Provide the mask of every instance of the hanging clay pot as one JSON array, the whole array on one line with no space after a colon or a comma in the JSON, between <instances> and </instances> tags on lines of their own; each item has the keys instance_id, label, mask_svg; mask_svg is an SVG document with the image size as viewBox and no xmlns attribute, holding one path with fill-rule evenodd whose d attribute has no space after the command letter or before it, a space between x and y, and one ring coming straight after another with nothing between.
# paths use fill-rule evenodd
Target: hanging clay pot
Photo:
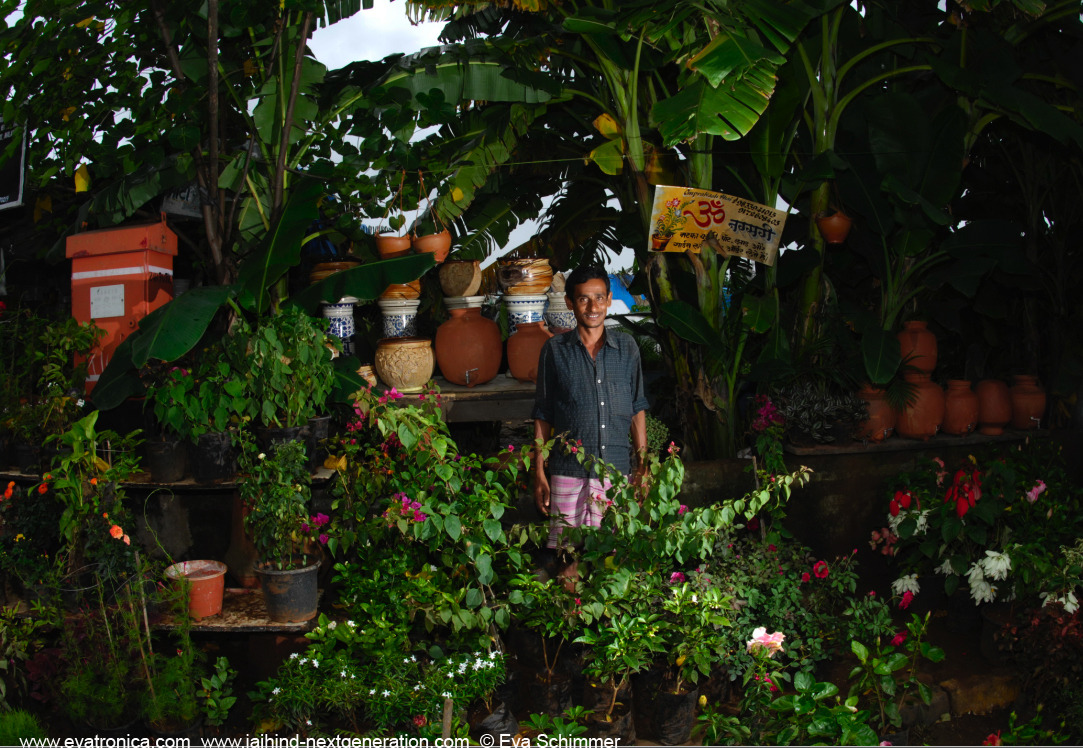
<instances>
[{"instance_id":1,"label":"hanging clay pot","mask_svg":"<svg viewBox=\"0 0 1083 748\"><path fill-rule=\"evenodd\" d=\"M941 431L947 434L954 435L968 435L977 427L979 412L979 398L972 390L970 380L960 380L952 379L947 381L947 389L945 397L945 413Z\"/></svg>"},{"instance_id":2,"label":"hanging clay pot","mask_svg":"<svg viewBox=\"0 0 1083 748\"><path fill-rule=\"evenodd\" d=\"M894 432L896 425L897 415L887 401L885 390L865 384L857 393L857 397L866 402L868 418L858 428L854 435L855 439L877 443L882 441Z\"/></svg>"},{"instance_id":3,"label":"hanging clay pot","mask_svg":"<svg viewBox=\"0 0 1083 748\"><path fill-rule=\"evenodd\" d=\"M433 254L436 263L442 263L449 254L452 242L451 236L449 230L445 229L440 232L426 235L413 237L412 242L412 246L417 253L428 253Z\"/></svg>"},{"instance_id":4,"label":"hanging clay pot","mask_svg":"<svg viewBox=\"0 0 1083 748\"><path fill-rule=\"evenodd\" d=\"M1036 375L1015 375L1010 390L1010 397L1012 408L1012 418L1011 423L1013 428L1023 430L1031 430L1039 428L1045 411L1046 403L1046 393L1038 383Z\"/></svg>"},{"instance_id":5,"label":"hanging clay pot","mask_svg":"<svg viewBox=\"0 0 1083 748\"><path fill-rule=\"evenodd\" d=\"M1012 407L1009 389L1006 383L1000 380L992 379L980 380L975 388L979 401L979 425L978 432L987 435L998 435L1003 433L1004 427L1010 423L1012 418Z\"/></svg>"},{"instance_id":6,"label":"hanging clay pot","mask_svg":"<svg viewBox=\"0 0 1083 748\"><path fill-rule=\"evenodd\" d=\"M402 393L421 392L432 376L435 364L435 360L430 340L426 338L416 338L404 337L384 339L379 342L374 357L374 366L380 380Z\"/></svg>"},{"instance_id":7,"label":"hanging clay pot","mask_svg":"<svg viewBox=\"0 0 1083 748\"><path fill-rule=\"evenodd\" d=\"M553 335L544 327L544 323L539 321L522 323L518 324L516 332L508 338L507 347L509 370L515 378L522 382L535 382L537 377L537 368L541 350L547 340Z\"/></svg>"},{"instance_id":8,"label":"hanging clay pot","mask_svg":"<svg viewBox=\"0 0 1083 748\"><path fill-rule=\"evenodd\" d=\"M829 216L821 216L816 219L817 225L825 241L829 244L840 244L844 242L850 232L852 225L852 219L840 210Z\"/></svg>"},{"instance_id":9,"label":"hanging clay pot","mask_svg":"<svg viewBox=\"0 0 1083 748\"><path fill-rule=\"evenodd\" d=\"M375 234L375 240L377 251L382 260L406 255L410 253L411 247L411 238L408 236L400 236L380 234Z\"/></svg>"},{"instance_id":10,"label":"hanging clay pot","mask_svg":"<svg viewBox=\"0 0 1083 748\"><path fill-rule=\"evenodd\" d=\"M903 328L897 335L900 345L900 352L903 363L929 374L933 372L937 362L937 339L934 333L928 330L926 321L911 320L904 323Z\"/></svg>"},{"instance_id":11,"label":"hanging clay pot","mask_svg":"<svg viewBox=\"0 0 1083 748\"><path fill-rule=\"evenodd\" d=\"M450 318L437 329L435 340L436 361L444 378L453 383L472 387L492 380L499 371L503 350L499 326L493 321L482 316L480 307L483 296L467 297L476 300L476 304L455 308L449 307Z\"/></svg>"},{"instance_id":12,"label":"hanging clay pot","mask_svg":"<svg viewBox=\"0 0 1083 748\"><path fill-rule=\"evenodd\" d=\"M945 407L945 396L942 388L930 380L930 374L922 372L906 372L903 377L915 388L914 399L897 415L896 432L903 437L925 440L935 435L943 422Z\"/></svg>"}]
</instances>

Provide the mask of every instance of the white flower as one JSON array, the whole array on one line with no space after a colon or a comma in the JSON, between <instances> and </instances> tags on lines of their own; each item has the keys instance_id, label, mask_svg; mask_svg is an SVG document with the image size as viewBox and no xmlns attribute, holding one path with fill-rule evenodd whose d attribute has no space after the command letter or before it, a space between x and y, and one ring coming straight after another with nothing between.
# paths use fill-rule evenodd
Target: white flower
<instances>
[{"instance_id":1,"label":"white flower","mask_svg":"<svg viewBox=\"0 0 1083 748\"><path fill-rule=\"evenodd\" d=\"M896 516L888 516L888 524L890 529L893 534L898 535L899 526L906 517L900 511L900 514Z\"/></svg>"},{"instance_id":2,"label":"white flower","mask_svg":"<svg viewBox=\"0 0 1083 748\"><path fill-rule=\"evenodd\" d=\"M311 726L312 724L311 720L307 719L305 720L307 726Z\"/></svg>"},{"instance_id":3,"label":"white flower","mask_svg":"<svg viewBox=\"0 0 1083 748\"><path fill-rule=\"evenodd\" d=\"M920 591L920 585L917 580L917 574L909 574L900 577L892 583L891 587L894 594L901 597L906 591L916 596Z\"/></svg>"},{"instance_id":4,"label":"white flower","mask_svg":"<svg viewBox=\"0 0 1083 748\"><path fill-rule=\"evenodd\" d=\"M429 567L431 572L435 572L439 570L438 569L437 566L430 564L430 566Z\"/></svg>"},{"instance_id":5,"label":"white flower","mask_svg":"<svg viewBox=\"0 0 1083 748\"><path fill-rule=\"evenodd\" d=\"M346 625L352 628L355 627L355 622L352 620L346 620Z\"/></svg>"},{"instance_id":6,"label":"white flower","mask_svg":"<svg viewBox=\"0 0 1083 748\"><path fill-rule=\"evenodd\" d=\"M369 694L370 696L376 694L376 690L374 689L370 689Z\"/></svg>"},{"instance_id":7,"label":"white flower","mask_svg":"<svg viewBox=\"0 0 1083 748\"><path fill-rule=\"evenodd\" d=\"M258 458L259 460L263 460L266 458L266 454L262 452L258 454Z\"/></svg>"},{"instance_id":8,"label":"white flower","mask_svg":"<svg viewBox=\"0 0 1083 748\"><path fill-rule=\"evenodd\" d=\"M319 661L314 658L312 661L312 666L317 669L319 668Z\"/></svg>"},{"instance_id":9,"label":"white flower","mask_svg":"<svg viewBox=\"0 0 1083 748\"><path fill-rule=\"evenodd\" d=\"M1007 579L1009 570L1011 572L1011 560L1007 553L999 553L988 549L985 553L986 557L980 561L986 577L995 580L1003 580Z\"/></svg>"},{"instance_id":10,"label":"white flower","mask_svg":"<svg viewBox=\"0 0 1083 748\"><path fill-rule=\"evenodd\" d=\"M404 658L403 661L404 664L409 664L410 660L408 658Z\"/></svg>"},{"instance_id":11,"label":"white flower","mask_svg":"<svg viewBox=\"0 0 1083 748\"><path fill-rule=\"evenodd\" d=\"M498 654L495 650L489 653L489 658L490 660L494 660L497 658Z\"/></svg>"},{"instance_id":12,"label":"white flower","mask_svg":"<svg viewBox=\"0 0 1083 748\"><path fill-rule=\"evenodd\" d=\"M693 594L691 598L691 602L694 604L698 603L698 598L696 594Z\"/></svg>"},{"instance_id":13,"label":"white flower","mask_svg":"<svg viewBox=\"0 0 1083 748\"><path fill-rule=\"evenodd\" d=\"M347 673L345 670L341 670L343 671L340 671L340 677L344 679L347 677Z\"/></svg>"},{"instance_id":14,"label":"white flower","mask_svg":"<svg viewBox=\"0 0 1083 748\"><path fill-rule=\"evenodd\" d=\"M410 660L412 662L417 662L417 658L416 655L411 655Z\"/></svg>"},{"instance_id":15,"label":"white flower","mask_svg":"<svg viewBox=\"0 0 1083 748\"><path fill-rule=\"evenodd\" d=\"M983 579L970 579L970 592L975 604L986 602L994 602L996 595L996 588L991 585Z\"/></svg>"},{"instance_id":16,"label":"white flower","mask_svg":"<svg viewBox=\"0 0 1083 748\"><path fill-rule=\"evenodd\" d=\"M304 665L308 663L308 658L302 658L299 663L300 665Z\"/></svg>"},{"instance_id":17,"label":"white flower","mask_svg":"<svg viewBox=\"0 0 1083 748\"><path fill-rule=\"evenodd\" d=\"M443 698L449 699L452 698L452 694L450 692L446 691L442 693Z\"/></svg>"},{"instance_id":18,"label":"white flower","mask_svg":"<svg viewBox=\"0 0 1083 748\"><path fill-rule=\"evenodd\" d=\"M928 527L928 516L931 510L922 510L920 514L915 519L916 523L915 528L915 534L926 534Z\"/></svg>"},{"instance_id":19,"label":"white flower","mask_svg":"<svg viewBox=\"0 0 1083 748\"><path fill-rule=\"evenodd\" d=\"M76 401L77 407L82 408L85 404L85 400L81 398Z\"/></svg>"},{"instance_id":20,"label":"white flower","mask_svg":"<svg viewBox=\"0 0 1083 748\"><path fill-rule=\"evenodd\" d=\"M955 572L950 559L945 559L943 563L937 567L936 566L935 572L944 575L954 575Z\"/></svg>"},{"instance_id":21,"label":"white flower","mask_svg":"<svg viewBox=\"0 0 1083 748\"><path fill-rule=\"evenodd\" d=\"M276 687L271 691L272 695L278 695L281 691L280 687Z\"/></svg>"},{"instance_id":22,"label":"white flower","mask_svg":"<svg viewBox=\"0 0 1083 748\"><path fill-rule=\"evenodd\" d=\"M976 562L972 564L967 573L967 578L972 588L976 582L981 582L985 580L984 570L980 562Z\"/></svg>"},{"instance_id":23,"label":"white flower","mask_svg":"<svg viewBox=\"0 0 1083 748\"><path fill-rule=\"evenodd\" d=\"M390 691L385 689L385 690L382 691L382 694L385 698L390 696L391 695Z\"/></svg>"},{"instance_id":24,"label":"white flower","mask_svg":"<svg viewBox=\"0 0 1083 748\"><path fill-rule=\"evenodd\" d=\"M450 672L447 674L447 678L451 680L454 680L455 676L455 673L454 672Z\"/></svg>"},{"instance_id":25,"label":"white flower","mask_svg":"<svg viewBox=\"0 0 1083 748\"><path fill-rule=\"evenodd\" d=\"M413 689L415 692L420 691L422 685L418 684L416 685L415 685Z\"/></svg>"},{"instance_id":26,"label":"white flower","mask_svg":"<svg viewBox=\"0 0 1083 748\"><path fill-rule=\"evenodd\" d=\"M480 669L483 665L484 664L482 660L478 660L473 663L472 668L476 671Z\"/></svg>"},{"instance_id":27,"label":"white flower","mask_svg":"<svg viewBox=\"0 0 1083 748\"><path fill-rule=\"evenodd\" d=\"M1063 605L1066 613L1071 614L1075 613L1079 609L1079 604L1077 599L1073 592L1070 591L1064 596L1058 599Z\"/></svg>"},{"instance_id":28,"label":"white flower","mask_svg":"<svg viewBox=\"0 0 1083 748\"><path fill-rule=\"evenodd\" d=\"M289 659L294 660L292 659L296 659L299 657L299 653L294 652L289 655Z\"/></svg>"},{"instance_id":29,"label":"white flower","mask_svg":"<svg viewBox=\"0 0 1083 748\"><path fill-rule=\"evenodd\" d=\"M338 623L337 621L330 621L328 624L328 630L333 630L337 627Z\"/></svg>"}]
</instances>

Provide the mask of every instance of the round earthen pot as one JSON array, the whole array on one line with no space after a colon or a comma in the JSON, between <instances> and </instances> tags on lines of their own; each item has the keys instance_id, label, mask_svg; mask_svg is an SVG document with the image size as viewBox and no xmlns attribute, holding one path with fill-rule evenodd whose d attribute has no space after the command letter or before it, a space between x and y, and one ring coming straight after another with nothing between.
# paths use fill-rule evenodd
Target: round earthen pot
<instances>
[{"instance_id":1,"label":"round earthen pot","mask_svg":"<svg viewBox=\"0 0 1083 748\"><path fill-rule=\"evenodd\" d=\"M903 328L897 335L900 345L900 352L903 362L923 372L932 374L937 362L937 337L927 329L927 322L919 320L911 320L904 323Z\"/></svg>"},{"instance_id":2,"label":"round earthen pot","mask_svg":"<svg viewBox=\"0 0 1083 748\"><path fill-rule=\"evenodd\" d=\"M411 236L399 236L384 234L375 234L375 241L378 254L383 259L393 258L409 254L411 249Z\"/></svg>"},{"instance_id":3,"label":"round earthen pot","mask_svg":"<svg viewBox=\"0 0 1083 748\"><path fill-rule=\"evenodd\" d=\"M865 385L856 393L858 398L866 402L868 417L859 427L855 434L855 438L863 441L880 442L891 435L896 427L897 415L887 402L885 393L883 389Z\"/></svg>"},{"instance_id":4,"label":"round earthen pot","mask_svg":"<svg viewBox=\"0 0 1083 748\"><path fill-rule=\"evenodd\" d=\"M979 400L979 425L978 432L987 435L998 435L1003 433L1004 427L1010 423L1012 418L1012 407L1009 390L1006 383L997 379L988 379L979 381L975 389Z\"/></svg>"},{"instance_id":5,"label":"round earthen pot","mask_svg":"<svg viewBox=\"0 0 1083 748\"><path fill-rule=\"evenodd\" d=\"M852 225L852 219L847 215L841 211L836 211L833 215L817 217L816 222L822 236L828 244L840 244L844 242L850 232Z\"/></svg>"},{"instance_id":6,"label":"round earthen pot","mask_svg":"<svg viewBox=\"0 0 1083 748\"><path fill-rule=\"evenodd\" d=\"M903 377L915 387L915 398L897 415L896 430L900 436L916 439L926 440L935 435L942 424L945 411L945 396L942 388L931 381L930 374L922 372L907 372Z\"/></svg>"},{"instance_id":7,"label":"round earthen pot","mask_svg":"<svg viewBox=\"0 0 1083 748\"><path fill-rule=\"evenodd\" d=\"M480 306L481 297L472 297L478 299L477 305L460 308L449 308L450 319L439 326L435 338L436 360L442 376L450 382L471 387L492 380L499 371L503 350L499 324L482 316Z\"/></svg>"},{"instance_id":8,"label":"round earthen pot","mask_svg":"<svg viewBox=\"0 0 1083 748\"><path fill-rule=\"evenodd\" d=\"M979 399L972 389L970 380L959 380L953 379L947 381L947 389L945 399L945 413L942 431L947 434L954 435L965 435L971 433L977 427L979 412Z\"/></svg>"},{"instance_id":9,"label":"round earthen pot","mask_svg":"<svg viewBox=\"0 0 1083 748\"><path fill-rule=\"evenodd\" d=\"M412 242L413 249L418 253L429 253L434 255L435 262L442 263L449 254L452 242L451 236L449 230L445 229L443 231L431 234L413 237Z\"/></svg>"},{"instance_id":10,"label":"round earthen pot","mask_svg":"<svg viewBox=\"0 0 1083 748\"><path fill-rule=\"evenodd\" d=\"M1037 377L1032 375L1015 375L1010 390L1010 397L1012 408L1012 416L1011 423L1013 428L1023 430L1030 430L1039 428L1044 414L1047 400L1045 392L1038 383Z\"/></svg>"},{"instance_id":11,"label":"round earthen pot","mask_svg":"<svg viewBox=\"0 0 1083 748\"><path fill-rule=\"evenodd\" d=\"M522 382L536 382L538 363L542 347L553 336L545 327L543 322L526 322L518 325L515 333L508 338L507 347L509 370L515 378Z\"/></svg>"},{"instance_id":12,"label":"round earthen pot","mask_svg":"<svg viewBox=\"0 0 1083 748\"><path fill-rule=\"evenodd\" d=\"M379 342L374 357L374 366L377 374L384 383L403 393L421 392L432 377L435 363L431 340L427 338L404 337L384 339Z\"/></svg>"},{"instance_id":13,"label":"round earthen pot","mask_svg":"<svg viewBox=\"0 0 1083 748\"><path fill-rule=\"evenodd\" d=\"M421 281L419 279L405 284L390 284L380 295L379 299L394 299L411 300L418 299L421 294Z\"/></svg>"}]
</instances>

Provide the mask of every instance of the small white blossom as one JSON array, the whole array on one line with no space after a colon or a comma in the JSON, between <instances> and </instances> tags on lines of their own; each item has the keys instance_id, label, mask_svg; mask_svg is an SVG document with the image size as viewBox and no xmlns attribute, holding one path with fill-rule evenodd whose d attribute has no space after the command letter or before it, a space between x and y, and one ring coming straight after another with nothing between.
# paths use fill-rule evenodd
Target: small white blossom
<instances>
[{"instance_id":1,"label":"small white blossom","mask_svg":"<svg viewBox=\"0 0 1083 748\"><path fill-rule=\"evenodd\" d=\"M304 665L308 663L308 658L302 658L299 663L300 665Z\"/></svg>"},{"instance_id":2,"label":"small white blossom","mask_svg":"<svg viewBox=\"0 0 1083 748\"><path fill-rule=\"evenodd\" d=\"M307 719L306 720L305 722L307 726L311 726L312 724L311 720Z\"/></svg>"},{"instance_id":3,"label":"small white blossom","mask_svg":"<svg viewBox=\"0 0 1083 748\"><path fill-rule=\"evenodd\" d=\"M266 454L262 452L258 454L258 458L259 460L263 460L266 458Z\"/></svg>"},{"instance_id":4,"label":"small white blossom","mask_svg":"<svg viewBox=\"0 0 1083 748\"><path fill-rule=\"evenodd\" d=\"M984 602L994 602L996 595L996 588L984 580L984 578L978 579L970 579L970 590L971 596L976 604Z\"/></svg>"},{"instance_id":5,"label":"small white blossom","mask_svg":"<svg viewBox=\"0 0 1083 748\"><path fill-rule=\"evenodd\" d=\"M915 528L915 534L920 534L924 535L927 531L928 527L928 517L931 510L926 509L921 511L921 512L915 519L916 523Z\"/></svg>"},{"instance_id":6,"label":"small white blossom","mask_svg":"<svg viewBox=\"0 0 1083 748\"><path fill-rule=\"evenodd\" d=\"M1011 560L1007 553L999 553L988 549L985 553L986 557L980 561L986 577L995 580L1006 580L1011 569Z\"/></svg>"},{"instance_id":7,"label":"small white blossom","mask_svg":"<svg viewBox=\"0 0 1083 748\"><path fill-rule=\"evenodd\" d=\"M429 569L430 567L430 571L434 572L438 571L438 570L437 566L430 564Z\"/></svg>"},{"instance_id":8,"label":"small white blossom","mask_svg":"<svg viewBox=\"0 0 1083 748\"><path fill-rule=\"evenodd\" d=\"M443 698L449 699L452 698L452 694L450 692L446 691L442 693Z\"/></svg>"},{"instance_id":9,"label":"small white blossom","mask_svg":"<svg viewBox=\"0 0 1083 748\"><path fill-rule=\"evenodd\" d=\"M382 691L382 694L385 698L390 696L391 695L390 691L385 689L385 690Z\"/></svg>"},{"instance_id":10,"label":"small white blossom","mask_svg":"<svg viewBox=\"0 0 1083 748\"><path fill-rule=\"evenodd\" d=\"M340 671L340 677L344 679L347 677L347 673L345 670L341 670L343 671Z\"/></svg>"},{"instance_id":11,"label":"small white blossom","mask_svg":"<svg viewBox=\"0 0 1083 748\"><path fill-rule=\"evenodd\" d=\"M289 659L294 660L292 659L296 659L299 657L299 653L294 652L289 655Z\"/></svg>"},{"instance_id":12,"label":"small white blossom","mask_svg":"<svg viewBox=\"0 0 1083 748\"><path fill-rule=\"evenodd\" d=\"M483 662L482 660L478 660L474 662L472 666L473 670L477 671L478 670L482 668Z\"/></svg>"},{"instance_id":13,"label":"small white blossom","mask_svg":"<svg viewBox=\"0 0 1083 748\"><path fill-rule=\"evenodd\" d=\"M491 651L489 654L489 659L491 660L495 660L499 654L495 651Z\"/></svg>"},{"instance_id":14,"label":"small white blossom","mask_svg":"<svg viewBox=\"0 0 1083 748\"><path fill-rule=\"evenodd\" d=\"M696 594L691 595L691 602L694 604L698 603L698 598Z\"/></svg>"},{"instance_id":15,"label":"small white blossom","mask_svg":"<svg viewBox=\"0 0 1083 748\"><path fill-rule=\"evenodd\" d=\"M409 664L410 661L409 658L404 658L403 661L404 664Z\"/></svg>"},{"instance_id":16,"label":"small white blossom","mask_svg":"<svg viewBox=\"0 0 1083 748\"><path fill-rule=\"evenodd\" d=\"M975 583L985 581L985 575L981 562L976 562L972 564L967 573L967 578L972 588Z\"/></svg>"},{"instance_id":17,"label":"small white blossom","mask_svg":"<svg viewBox=\"0 0 1083 748\"><path fill-rule=\"evenodd\" d=\"M275 687L272 691L272 695L276 695L280 694L281 690L279 687Z\"/></svg>"},{"instance_id":18,"label":"small white blossom","mask_svg":"<svg viewBox=\"0 0 1083 748\"><path fill-rule=\"evenodd\" d=\"M943 563L936 567L935 572L944 575L954 575L955 572L950 559L945 559Z\"/></svg>"},{"instance_id":19,"label":"small white blossom","mask_svg":"<svg viewBox=\"0 0 1083 748\"><path fill-rule=\"evenodd\" d=\"M319 667L319 661L314 658L312 661L312 667L318 669Z\"/></svg>"},{"instance_id":20,"label":"small white blossom","mask_svg":"<svg viewBox=\"0 0 1083 748\"><path fill-rule=\"evenodd\" d=\"M352 628L355 627L355 622L352 620L347 620L346 625Z\"/></svg>"},{"instance_id":21,"label":"small white blossom","mask_svg":"<svg viewBox=\"0 0 1083 748\"><path fill-rule=\"evenodd\" d=\"M376 694L376 690L374 689L370 689L369 694L370 695L374 695Z\"/></svg>"},{"instance_id":22,"label":"small white blossom","mask_svg":"<svg viewBox=\"0 0 1083 748\"><path fill-rule=\"evenodd\" d=\"M917 580L917 574L902 575L892 583L891 587L894 594L900 596L907 592L915 595L920 592L920 585Z\"/></svg>"},{"instance_id":23,"label":"small white blossom","mask_svg":"<svg viewBox=\"0 0 1083 748\"><path fill-rule=\"evenodd\" d=\"M336 621L330 621L328 624L328 630L333 630L337 628L338 622Z\"/></svg>"},{"instance_id":24,"label":"small white blossom","mask_svg":"<svg viewBox=\"0 0 1083 748\"><path fill-rule=\"evenodd\" d=\"M415 685L413 689L415 692L420 691L422 685L418 684L416 685Z\"/></svg>"},{"instance_id":25,"label":"small white blossom","mask_svg":"<svg viewBox=\"0 0 1083 748\"><path fill-rule=\"evenodd\" d=\"M450 672L447 674L447 678L451 680L454 680L455 676L455 673L454 672Z\"/></svg>"},{"instance_id":26,"label":"small white blossom","mask_svg":"<svg viewBox=\"0 0 1083 748\"><path fill-rule=\"evenodd\" d=\"M411 655L410 660L412 662L417 662L417 658L416 655Z\"/></svg>"}]
</instances>

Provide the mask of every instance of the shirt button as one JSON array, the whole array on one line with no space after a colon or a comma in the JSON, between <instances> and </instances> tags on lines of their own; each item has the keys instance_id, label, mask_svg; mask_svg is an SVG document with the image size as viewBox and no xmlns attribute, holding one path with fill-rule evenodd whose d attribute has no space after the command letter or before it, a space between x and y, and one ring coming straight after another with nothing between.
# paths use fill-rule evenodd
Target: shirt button
<instances>
[{"instance_id":1,"label":"shirt button","mask_svg":"<svg viewBox=\"0 0 1083 748\"><path fill-rule=\"evenodd\" d=\"M604 406L605 404L603 400L601 403L600 401L600 406Z\"/></svg>"},{"instance_id":2,"label":"shirt button","mask_svg":"<svg viewBox=\"0 0 1083 748\"><path fill-rule=\"evenodd\" d=\"M599 383L600 385L601 381L600 378L599 380L598 378L597 383Z\"/></svg>"},{"instance_id":3,"label":"shirt button","mask_svg":"<svg viewBox=\"0 0 1083 748\"><path fill-rule=\"evenodd\" d=\"M601 448L603 450L605 449L605 445L602 445Z\"/></svg>"},{"instance_id":4,"label":"shirt button","mask_svg":"<svg viewBox=\"0 0 1083 748\"><path fill-rule=\"evenodd\" d=\"M605 424L601 424L601 428L603 429L605 428Z\"/></svg>"}]
</instances>

